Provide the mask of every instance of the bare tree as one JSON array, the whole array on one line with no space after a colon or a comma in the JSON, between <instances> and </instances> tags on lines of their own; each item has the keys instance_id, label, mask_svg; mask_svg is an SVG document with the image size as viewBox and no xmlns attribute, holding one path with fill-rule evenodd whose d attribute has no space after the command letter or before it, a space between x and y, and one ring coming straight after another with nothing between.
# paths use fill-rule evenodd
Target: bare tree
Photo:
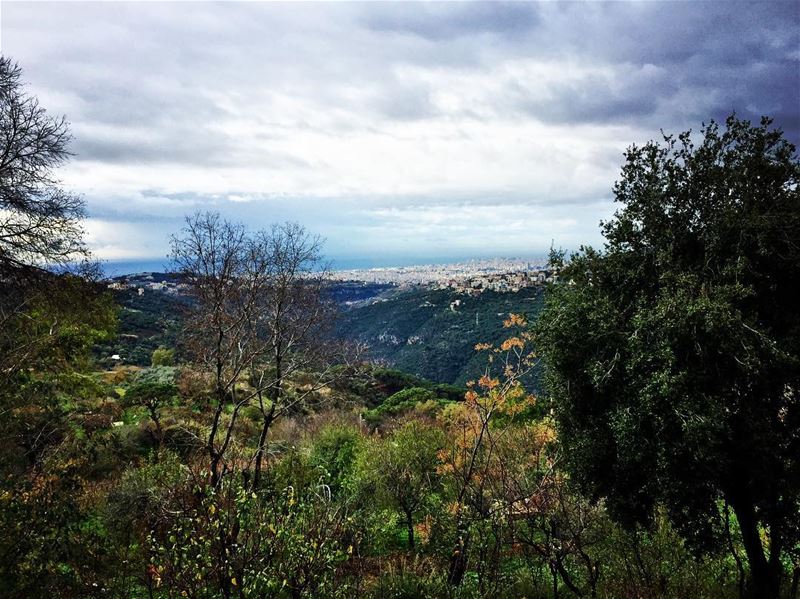
<instances>
[{"instance_id":1,"label":"bare tree","mask_svg":"<svg viewBox=\"0 0 800 599\"><path fill-rule=\"evenodd\" d=\"M267 344L267 351L255 356L251 368L251 382L256 391L258 404L262 417L262 426L257 449L253 457L254 469L252 483L254 489L259 484L269 431L275 421L304 404L324 386L331 383L338 372L333 366L348 361L348 353L339 341L332 341L330 333L336 310L325 291L327 268L322 257L322 242L320 238L309 233L298 223L286 223L274 226L269 233L261 233L256 237L254 249L269 269L268 292L263 296L264 308L259 314L261 321L257 324L259 333ZM302 372L307 379L287 393L286 382Z\"/></svg>"},{"instance_id":2,"label":"bare tree","mask_svg":"<svg viewBox=\"0 0 800 599\"><path fill-rule=\"evenodd\" d=\"M522 315L510 314L503 326L508 329L517 330L517 334L507 338L498 348L486 343L475 345L476 350L489 351L485 373L477 382L469 382L464 402L450 424L451 447L442 453L444 469L451 474L456 534L456 543L450 558L447 581L454 586L460 585L467 570L472 533L472 524L479 521L488 522L494 518L496 510L491 507L493 500L490 483L496 463L495 459L501 439L512 429L510 425L517 414L534 401L534 397L526 392L521 382L536 364L536 355L531 346L531 335L525 329L527 323ZM494 427L498 418L505 419L506 427Z\"/></svg>"},{"instance_id":3,"label":"bare tree","mask_svg":"<svg viewBox=\"0 0 800 599\"><path fill-rule=\"evenodd\" d=\"M252 324L258 320L254 312L260 308L260 297L263 291L261 271L248 262L251 245L243 226L223 220L218 214L206 213L188 217L181 233L171 239L172 258L178 271L184 275L191 289L193 302L185 328L184 340L192 358L202 369L213 374L215 405L206 444L209 460L209 471L212 484L217 485L224 473L224 455L232 440L234 427L239 411L251 398L248 394L241 394L241 379L254 358L253 354L263 351L262 344L255 334ZM220 427L226 404L233 402L233 412L226 426Z\"/></svg>"},{"instance_id":4,"label":"bare tree","mask_svg":"<svg viewBox=\"0 0 800 599\"><path fill-rule=\"evenodd\" d=\"M0 57L0 271L7 277L9 270L34 266L43 267L74 262L88 254L82 239L81 219L84 215L84 204L81 198L63 190L53 171L68 159L70 136L66 118L49 116L36 98L25 93L21 80L21 68L8 58Z\"/></svg>"},{"instance_id":5,"label":"bare tree","mask_svg":"<svg viewBox=\"0 0 800 599\"><path fill-rule=\"evenodd\" d=\"M342 371L334 367L346 360L347 352L328 335L335 310L333 304L327 300L320 239L308 233L300 225L289 223L274 226L271 230L250 234L240 225L227 222L217 214L206 213L189 217L180 235L172 239L172 259L191 287L194 300L184 336L187 348L195 362L213 376L215 404L206 445L210 461L209 470L212 483L216 485L229 469L224 457L231 444L238 414L245 405L255 401L262 415L262 425L257 448L250 462L254 474L244 473L253 488L259 484L269 431L276 420L305 404ZM287 382L303 373L305 380L287 392ZM230 403L232 407L230 418L223 424L223 412Z\"/></svg>"},{"instance_id":6,"label":"bare tree","mask_svg":"<svg viewBox=\"0 0 800 599\"><path fill-rule=\"evenodd\" d=\"M82 238L81 220L85 213L82 199L62 189L53 171L68 159L69 130L65 117L50 117L35 97L26 94L21 78L22 72L18 65L6 57L0 57L0 370L7 378L37 356L55 339L60 325L72 315L65 314L65 295L79 279L97 278L97 266L88 262L89 254ZM66 270L67 265L76 278L53 276L53 269ZM97 289L83 288L75 292L95 296Z\"/></svg>"}]
</instances>

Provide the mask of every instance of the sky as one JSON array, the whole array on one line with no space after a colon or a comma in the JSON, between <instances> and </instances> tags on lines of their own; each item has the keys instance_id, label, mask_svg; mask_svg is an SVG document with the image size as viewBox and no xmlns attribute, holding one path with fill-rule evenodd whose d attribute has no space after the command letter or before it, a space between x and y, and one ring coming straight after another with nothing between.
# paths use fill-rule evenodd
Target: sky
<instances>
[{"instance_id":1,"label":"sky","mask_svg":"<svg viewBox=\"0 0 800 599\"><path fill-rule=\"evenodd\" d=\"M662 2L426 3L94 2L4 2L0 7L0 51L19 62L29 89L52 115L66 115L72 126L74 159L58 172L64 186L86 198L86 238L98 258L111 261L163 260L186 214L212 209L255 229L291 219L326 239L326 254L339 266L446 261L472 257L541 255L552 245L569 249L602 243L598 223L614 214L612 190L628 146L660 138L660 131L678 133L732 113L755 120L770 114L795 144L800 140L800 2Z\"/></svg>"}]
</instances>

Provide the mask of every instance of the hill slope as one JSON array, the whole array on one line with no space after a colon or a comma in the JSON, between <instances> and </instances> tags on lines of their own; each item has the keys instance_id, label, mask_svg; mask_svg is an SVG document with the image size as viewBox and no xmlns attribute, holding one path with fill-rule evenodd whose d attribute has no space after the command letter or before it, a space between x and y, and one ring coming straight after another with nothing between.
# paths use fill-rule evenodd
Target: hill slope
<instances>
[{"instance_id":1,"label":"hill slope","mask_svg":"<svg viewBox=\"0 0 800 599\"><path fill-rule=\"evenodd\" d=\"M356 282L337 282L330 285L331 296L343 309L337 328L341 337L366 343L369 347L368 358L431 381L463 386L467 381L479 377L485 365L485 356L473 350L476 343L498 343L508 335L501 325L509 313L521 313L534 320L542 307L543 287L525 288L516 293L500 293L488 290L473 298L450 290L438 290L420 287L403 289L390 285L371 284ZM121 307L119 337L97 349L98 357L106 359L113 354L119 354L127 364L149 365L152 351L159 346L175 347L177 333L182 325L182 311L187 298L181 294L147 289L140 296L137 283L131 287L115 291L115 296ZM528 381L535 390L535 376ZM171 277L158 273L157 280Z\"/></svg>"},{"instance_id":2,"label":"hill slope","mask_svg":"<svg viewBox=\"0 0 800 599\"><path fill-rule=\"evenodd\" d=\"M474 298L445 290L417 289L403 292L345 312L338 327L342 336L364 342L369 346L370 357L402 370L434 381L462 385L480 374L485 365L485 357L474 350L475 344L483 342L497 343L507 336L502 323L509 313L521 313L534 320L542 306L543 288L526 288L517 293L501 293L486 291ZM460 306L451 304L460 299Z\"/></svg>"}]
</instances>

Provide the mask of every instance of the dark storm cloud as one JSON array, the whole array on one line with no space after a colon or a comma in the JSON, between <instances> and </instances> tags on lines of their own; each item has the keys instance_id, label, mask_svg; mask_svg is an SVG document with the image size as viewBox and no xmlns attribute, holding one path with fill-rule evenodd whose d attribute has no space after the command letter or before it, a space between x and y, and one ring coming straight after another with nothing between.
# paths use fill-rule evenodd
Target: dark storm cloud
<instances>
[{"instance_id":1,"label":"dark storm cloud","mask_svg":"<svg viewBox=\"0 0 800 599\"><path fill-rule=\"evenodd\" d=\"M731 3L727 2L553 3L487 3L482 2L278 7L274 5L70 5L61 39L49 65L38 65L50 87L70 90L75 96L75 117L91 123L161 131L179 140L155 151L154 158L182 162L188 159L182 148L198 147L197 162L202 165L216 152L235 157L236 138L208 139L208 126L231 108L202 92L275 90L315 99L330 109L402 121L449 116L434 100L436 90L427 82L397 80L397 67L444 68L490 74L510 61L541 60L563 63L564 76L552 81L508 80L502 94L490 98L482 113L476 106L458 108L462 116L479 119L481 114L520 115L547 123L612 125L621 124L651 129L682 127L735 112L752 119L768 113L797 140L800 79L800 2ZM107 149L109 160L139 159L151 148L136 148L140 140L111 142L100 128L85 129L81 155L94 158ZM343 118L325 124L333 131L374 126L365 120ZM42 34L62 23L53 17L34 29ZM585 71L577 78L570 77L570 65L580 65ZM13 15L17 5L12 3L6 13ZM259 137L276 133L256 130Z\"/></svg>"},{"instance_id":2,"label":"dark storm cloud","mask_svg":"<svg viewBox=\"0 0 800 599\"><path fill-rule=\"evenodd\" d=\"M655 129L690 126L711 118L720 119L734 111L743 117L756 119L767 113L797 141L800 136L798 121L800 104L800 2L721 3L717 2L653 2L635 4L615 3L588 6L571 3L552 7L545 21L551 28L534 33L549 47L557 47L580 63L614 71L616 76L604 79L587 73L580 81L554 85L546 102L520 102L534 116L566 122L635 123Z\"/></svg>"},{"instance_id":3,"label":"dark storm cloud","mask_svg":"<svg viewBox=\"0 0 800 599\"><path fill-rule=\"evenodd\" d=\"M754 120L770 114L794 141L800 141L800 2L739 3L735 2L645 2L633 4L615 3L492 4L442 5L381 5L365 19L370 29L421 37L430 51L413 54L415 65L438 65L436 53L483 33L494 35L476 63L464 63L463 68L490 71L508 60L564 60L587 68L577 81L569 77L569 65L565 66L565 78L558 81L508 81L506 96L496 96L491 107L498 115L520 112L546 123L625 124L653 130L691 127L715 117L719 121L732 112ZM390 118L429 118L438 112L430 100L430 90L387 86L391 98L378 98L374 106Z\"/></svg>"}]
</instances>

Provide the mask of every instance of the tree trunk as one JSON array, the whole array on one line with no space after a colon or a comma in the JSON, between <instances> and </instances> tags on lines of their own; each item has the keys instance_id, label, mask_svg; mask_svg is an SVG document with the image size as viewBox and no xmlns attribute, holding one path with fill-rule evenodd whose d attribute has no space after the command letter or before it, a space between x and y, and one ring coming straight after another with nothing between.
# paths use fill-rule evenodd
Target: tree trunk
<instances>
[{"instance_id":1,"label":"tree trunk","mask_svg":"<svg viewBox=\"0 0 800 599\"><path fill-rule=\"evenodd\" d=\"M211 456L209 469L210 473L212 487L216 488L220 480L219 465L222 457L220 453L216 451L215 447L211 446L209 450Z\"/></svg>"},{"instance_id":2,"label":"tree trunk","mask_svg":"<svg viewBox=\"0 0 800 599\"><path fill-rule=\"evenodd\" d=\"M413 551L415 548L415 543L413 522L412 513L406 510L406 521L408 536L408 541L409 549Z\"/></svg>"},{"instance_id":3,"label":"tree trunk","mask_svg":"<svg viewBox=\"0 0 800 599\"><path fill-rule=\"evenodd\" d=\"M149 409L151 420L153 421L156 431L156 438L155 440L158 446L158 450L159 456L163 448L163 444L164 438L163 431L159 417L157 411L155 407L151 407L147 409Z\"/></svg>"},{"instance_id":4,"label":"tree trunk","mask_svg":"<svg viewBox=\"0 0 800 599\"><path fill-rule=\"evenodd\" d=\"M738 586L740 599L744 598L745 590L745 580L746 576L742 561L739 556L738 552L734 546L730 528L730 506L727 500L725 500L724 508L725 520L724 518L726 536L728 548L736 563L738 574Z\"/></svg>"},{"instance_id":5,"label":"tree trunk","mask_svg":"<svg viewBox=\"0 0 800 599\"><path fill-rule=\"evenodd\" d=\"M561 577L565 584L574 595L578 597L582 597L586 594L574 582L569 572L563 564L563 558L554 558L553 563L556 569L556 573ZM555 579L557 582L557 575Z\"/></svg>"},{"instance_id":6,"label":"tree trunk","mask_svg":"<svg viewBox=\"0 0 800 599\"><path fill-rule=\"evenodd\" d=\"M467 554L469 542L469 534L463 524L459 524L457 528L457 540L450 562L448 574L448 583L456 587L460 585L466 572L467 560Z\"/></svg>"},{"instance_id":7,"label":"tree trunk","mask_svg":"<svg viewBox=\"0 0 800 599\"><path fill-rule=\"evenodd\" d=\"M273 417L275 404L273 403L269 412L264 418L262 428L259 439L259 444L256 453L252 490L257 489L259 485L261 476L263 459L266 441Z\"/></svg>"},{"instance_id":8,"label":"tree trunk","mask_svg":"<svg viewBox=\"0 0 800 599\"><path fill-rule=\"evenodd\" d=\"M558 571L553 562L551 560L550 567L552 579L553 593L553 599L558 599Z\"/></svg>"},{"instance_id":9,"label":"tree trunk","mask_svg":"<svg viewBox=\"0 0 800 599\"><path fill-rule=\"evenodd\" d=\"M780 589L781 573L780 562L775 560L768 561L765 556L758 528L758 523L752 503L742 498L731 498L730 504L733 509L739 523L743 543L750 567L750 580L748 594L755 599L778 599Z\"/></svg>"},{"instance_id":10,"label":"tree trunk","mask_svg":"<svg viewBox=\"0 0 800 599\"><path fill-rule=\"evenodd\" d=\"M209 453L210 463L209 469L212 486L216 487L220 479L219 470L219 465L222 458L221 454L216 448L216 439L222 413L223 413L225 400L225 392L222 382L222 377L223 365L221 360L218 356L216 366L216 389L217 405L215 409L210 432L208 438L207 449ZM222 332L220 332L217 341L217 356L221 354L221 346L223 338Z\"/></svg>"},{"instance_id":11,"label":"tree trunk","mask_svg":"<svg viewBox=\"0 0 800 599\"><path fill-rule=\"evenodd\" d=\"M283 379L281 349L280 344L275 346L275 353L274 357L275 361L276 371L275 379L270 396L271 405L269 410L264 416L263 424L256 456L252 489L256 489L260 483L265 445L269 429L275 418L276 409L281 396ZM261 407L263 413L263 403Z\"/></svg>"}]
</instances>

